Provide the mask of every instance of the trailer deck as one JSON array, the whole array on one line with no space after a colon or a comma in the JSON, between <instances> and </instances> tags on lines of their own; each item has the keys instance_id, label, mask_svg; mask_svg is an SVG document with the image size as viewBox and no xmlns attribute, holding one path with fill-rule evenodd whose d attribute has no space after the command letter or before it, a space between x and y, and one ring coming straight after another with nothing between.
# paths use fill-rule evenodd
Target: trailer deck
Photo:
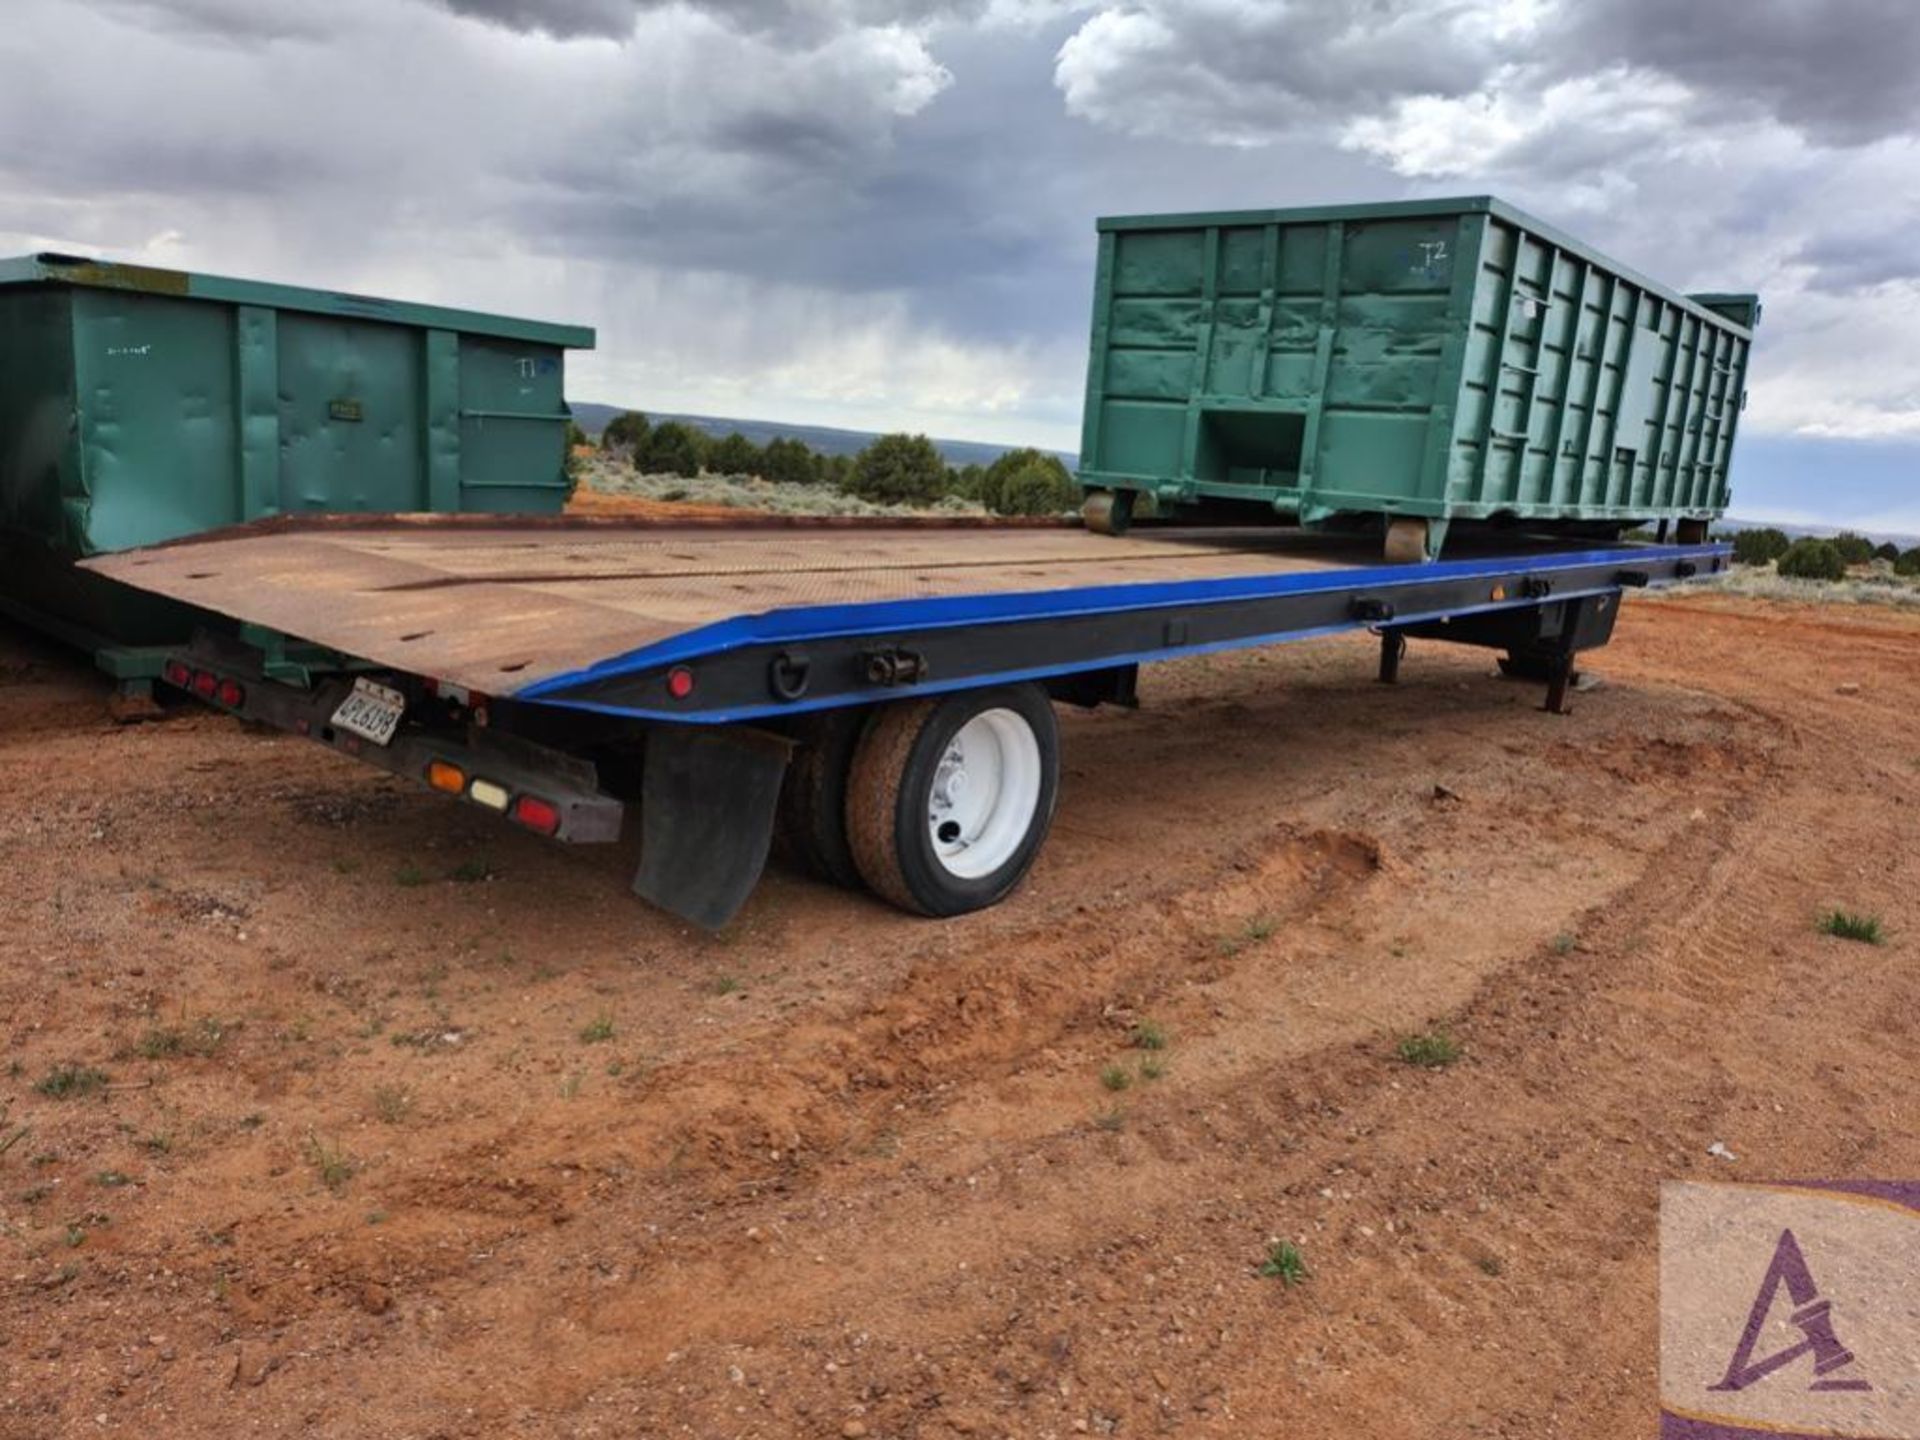
<instances>
[{"instance_id":1,"label":"trailer deck","mask_svg":"<svg viewBox=\"0 0 1920 1440\"><path fill-rule=\"evenodd\" d=\"M857 702L900 684L931 693L999 678L1055 675L1352 626L1432 619L1670 580L1721 567L1725 551L1703 546L1600 546L1519 538L1429 566L1382 566L1376 542L1279 528L1165 529L1112 538L1070 526L781 521L762 517L718 524L441 516L327 517L260 524L87 562L107 577L360 659L494 696L646 719L725 723ZM665 677L688 665L703 668L693 694L670 694Z\"/></svg>"},{"instance_id":2,"label":"trailer deck","mask_svg":"<svg viewBox=\"0 0 1920 1440\"><path fill-rule=\"evenodd\" d=\"M641 841L637 893L704 926L724 925L755 886L776 830L815 872L927 915L952 915L995 903L1021 881L1049 827L1060 772L1054 704L1134 704L1138 666L1151 661L1364 628L1380 635L1380 679L1393 682L1409 637L1502 649L1508 673L1546 682L1548 710L1564 711L1578 653L1608 643L1622 591L1717 572L1729 563L1728 546L1570 542L1514 537L1431 564L1381 565L1376 542L1272 528L1155 530L1117 538L1063 525L747 520L717 524L393 516L278 521L86 562L102 575L240 623L208 630L164 667L167 680L236 715L304 736L564 841L614 841L637 803ZM332 651L338 663L287 677L262 648L261 630Z\"/></svg>"}]
</instances>

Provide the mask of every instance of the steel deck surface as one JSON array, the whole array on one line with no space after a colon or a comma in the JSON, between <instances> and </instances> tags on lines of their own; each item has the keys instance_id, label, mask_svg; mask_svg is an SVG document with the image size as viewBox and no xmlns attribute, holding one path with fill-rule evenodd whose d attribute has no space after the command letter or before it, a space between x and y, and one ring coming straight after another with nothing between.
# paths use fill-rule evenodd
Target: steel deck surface
<instances>
[{"instance_id":1,"label":"steel deck surface","mask_svg":"<svg viewBox=\"0 0 1920 1440\"><path fill-rule=\"evenodd\" d=\"M1481 557L1406 568L1382 565L1376 539L1343 539L1279 528L1156 529L1111 538L1069 526L853 521L814 523L749 518L716 524L459 516L328 517L261 524L85 562L112 579L366 660L498 696L548 697L581 679L727 648L771 635L882 633L893 626L970 624L1238 598L1285 589L1404 583L1526 556L1543 567L1622 554L1619 548L1507 539Z\"/></svg>"}]
</instances>

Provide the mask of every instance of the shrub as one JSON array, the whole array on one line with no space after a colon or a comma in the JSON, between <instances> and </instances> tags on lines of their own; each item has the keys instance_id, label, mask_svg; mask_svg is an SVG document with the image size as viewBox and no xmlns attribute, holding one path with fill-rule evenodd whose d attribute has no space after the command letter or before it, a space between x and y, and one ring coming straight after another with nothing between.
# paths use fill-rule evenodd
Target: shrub
<instances>
[{"instance_id":1,"label":"shrub","mask_svg":"<svg viewBox=\"0 0 1920 1440\"><path fill-rule=\"evenodd\" d=\"M898 433L881 436L859 453L844 486L850 493L876 503L930 504L941 496L946 481L946 467L933 443L924 435Z\"/></svg>"},{"instance_id":2,"label":"shrub","mask_svg":"<svg viewBox=\"0 0 1920 1440\"><path fill-rule=\"evenodd\" d=\"M1845 577L1846 564L1835 544L1829 541L1804 537L1793 542L1778 559L1777 571L1783 577L1813 580L1839 581Z\"/></svg>"},{"instance_id":3,"label":"shrub","mask_svg":"<svg viewBox=\"0 0 1920 1440\"><path fill-rule=\"evenodd\" d=\"M686 478L696 478L700 472L705 445L703 435L681 422L669 421L654 427L635 453L635 468L643 473L656 474L674 474Z\"/></svg>"},{"instance_id":4,"label":"shrub","mask_svg":"<svg viewBox=\"0 0 1920 1440\"><path fill-rule=\"evenodd\" d=\"M577 423L569 421L567 428L566 450L564 462L564 474L566 482L568 499L572 498L579 486L583 466L577 449L590 444L587 436Z\"/></svg>"},{"instance_id":5,"label":"shrub","mask_svg":"<svg viewBox=\"0 0 1920 1440\"><path fill-rule=\"evenodd\" d=\"M820 459L804 442L784 437L777 437L768 443L764 450L761 473L765 478L779 483L800 484L815 484L821 477Z\"/></svg>"},{"instance_id":6,"label":"shrub","mask_svg":"<svg viewBox=\"0 0 1920 1440\"><path fill-rule=\"evenodd\" d=\"M1884 542L1874 549L1874 559L1895 563L1899 560L1901 552L1898 547L1890 542Z\"/></svg>"},{"instance_id":7,"label":"shrub","mask_svg":"<svg viewBox=\"0 0 1920 1440\"><path fill-rule=\"evenodd\" d=\"M969 464L962 467L950 467L948 471L947 492L960 498L977 502L981 500L983 480L986 473L984 467L977 464Z\"/></svg>"},{"instance_id":8,"label":"shrub","mask_svg":"<svg viewBox=\"0 0 1920 1440\"><path fill-rule=\"evenodd\" d=\"M838 490L848 491L853 465L853 458L843 454L827 455L818 455L821 482Z\"/></svg>"},{"instance_id":9,"label":"shrub","mask_svg":"<svg viewBox=\"0 0 1920 1440\"><path fill-rule=\"evenodd\" d=\"M1055 515L1075 509L1079 500L1079 491L1064 467L1056 458L1048 457L1049 463L1029 464L1006 476L998 490L996 512L1005 515Z\"/></svg>"},{"instance_id":10,"label":"shrub","mask_svg":"<svg viewBox=\"0 0 1920 1440\"><path fill-rule=\"evenodd\" d=\"M1051 513L1075 507L1079 494L1063 462L1056 456L1029 446L1002 453L981 475L976 498L991 512L1010 515Z\"/></svg>"},{"instance_id":11,"label":"shrub","mask_svg":"<svg viewBox=\"0 0 1920 1440\"><path fill-rule=\"evenodd\" d=\"M1920 545L1901 552L1894 565L1896 574L1904 576L1920 576Z\"/></svg>"},{"instance_id":12,"label":"shrub","mask_svg":"<svg viewBox=\"0 0 1920 1440\"><path fill-rule=\"evenodd\" d=\"M707 455L708 467L718 475L762 475L763 456L761 450L741 433L735 430L712 444Z\"/></svg>"},{"instance_id":13,"label":"shrub","mask_svg":"<svg viewBox=\"0 0 1920 1440\"><path fill-rule=\"evenodd\" d=\"M1870 540L1855 532L1843 531L1832 538L1831 543L1845 566L1868 564L1874 557L1874 546Z\"/></svg>"},{"instance_id":14,"label":"shrub","mask_svg":"<svg viewBox=\"0 0 1920 1440\"><path fill-rule=\"evenodd\" d=\"M1778 559L1789 547L1791 542L1788 536L1778 528L1767 527L1737 531L1732 538L1734 561L1746 565L1766 565Z\"/></svg>"},{"instance_id":15,"label":"shrub","mask_svg":"<svg viewBox=\"0 0 1920 1440\"><path fill-rule=\"evenodd\" d=\"M600 442L603 447L620 447L637 451L646 443L650 433L650 423L645 415L637 412L622 412L607 423L602 432Z\"/></svg>"}]
</instances>

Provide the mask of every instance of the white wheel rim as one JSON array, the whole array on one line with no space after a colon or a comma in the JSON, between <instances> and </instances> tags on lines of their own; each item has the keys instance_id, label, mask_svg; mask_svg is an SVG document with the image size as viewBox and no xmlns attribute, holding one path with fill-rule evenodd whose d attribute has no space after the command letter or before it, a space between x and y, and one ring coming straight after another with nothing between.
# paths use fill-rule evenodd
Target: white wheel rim
<instances>
[{"instance_id":1,"label":"white wheel rim","mask_svg":"<svg viewBox=\"0 0 1920 1440\"><path fill-rule=\"evenodd\" d=\"M935 859L949 874L962 879L977 879L994 873L1011 859L1029 834L1039 806L1042 770L1039 742L1026 718L1011 709L995 708L974 716L951 737L937 767L928 803L928 827Z\"/></svg>"}]
</instances>

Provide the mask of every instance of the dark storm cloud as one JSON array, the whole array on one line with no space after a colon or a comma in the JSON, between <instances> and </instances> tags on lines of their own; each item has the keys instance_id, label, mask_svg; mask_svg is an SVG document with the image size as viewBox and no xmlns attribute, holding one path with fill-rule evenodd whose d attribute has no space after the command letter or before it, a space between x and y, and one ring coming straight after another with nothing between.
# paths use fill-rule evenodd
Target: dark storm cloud
<instances>
[{"instance_id":1,"label":"dark storm cloud","mask_svg":"<svg viewBox=\"0 0 1920 1440\"><path fill-rule=\"evenodd\" d=\"M1140 4L1103 6L1062 46L1056 75L1070 108L1088 118L1130 131L1194 140L1251 143L1269 141L1306 122L1368 111L1405 95L1461 95L1477 88L1502 57L1494 37L1470 3L1411 0L1300 0L1281 6L1256 0L1143 0Z\"/></svg>"},{"instance_id":2,"label":"dark storm cloud","mask_svg":"<svg viewBox=\"0 0 1920 1440\"><path fill-rule=\"evenodd\" d=\"M443 0L447 8L457 14L521 32L548 34L560 38L587 36L621 38L632 32L639 7L635 0Z\"/></svg>"},{"instance_id":3,"label":"dark storm cloud","mask_svg":"<svg viewBox=\"0 0 1920 1440\"><path fill-rule=\"evenodd\" d=\"M1535 88L1613 68L1668 78L1689 89L1696 119L1709 125L1734 117L1771 117L1823 145L1854 146L1910 131L1920 113L1920 5L1911 0L1564 0L1532 17L1502 17L1494 6L1402 0L1298 0L1281 6L1254 0L1133 0L1100 6L1060 52L1059 80L1071 107L1090 118L1125 128L1237 143L1270 140L1308 122L1332 126L1417 97L1452 97L1490 88Z\"/></svg>"},{"instance_id":4,"label":"dark storm cloud","mask_svg":"<svg viewBox=\"0 0 1920 1440\"><path fill-rule=\"evenodd\" d=\"M1569 9L1569 22L1550 35L1559 67L1576 70L1603 56L1658 70L1692 87L1706 100L1745 102L1829 145L1858 145L1911 130L1920 112L1920 5L1911 0L1585 0Z\"/></svg>"},{"instance_id":5,"label":"dark storm cloud","mask_svg":"<svg viewBox=\"0 0 1920 1440\"><path fill-rule=\"evenodd\" d=\"M1890 232L1864 234L1852 233L1820 235L1802 247L1796 258L1813 269L1815 289L1838 294L1854 294L1890 283L1920 280L1920 254L1916 253L1910 234Z\"/></svg>"},{"instance_id":6,"label":"dark storm cloud","mask_svg":"<svg viewBox=\"0 0 1920 1440\"><path fill-rule=\"evenodd\" d=\"M100 9L153 29L174 31L237 44L255 44L273 40L325 38L333 29L325 15L310 7L274 4L267 0L96 0Z\"/></svg>"},{"instance_id":7,"label":"dark storm cloud","mask_svg":"<svg viewBox=\"0 0 1920 1440\"><path fill-rule=\"evenodd\" d=\"M923 0L919 3L890 3L886 0L433 0L457 14L525 33L542 33L561 38L592 36L620 39L632 33L639 14L679 3L743 32L797 34L817 37L847 26L913 24L940 18L967 18L978 14L985 5L967 0Z\"/></svg>"}]
</instances>

